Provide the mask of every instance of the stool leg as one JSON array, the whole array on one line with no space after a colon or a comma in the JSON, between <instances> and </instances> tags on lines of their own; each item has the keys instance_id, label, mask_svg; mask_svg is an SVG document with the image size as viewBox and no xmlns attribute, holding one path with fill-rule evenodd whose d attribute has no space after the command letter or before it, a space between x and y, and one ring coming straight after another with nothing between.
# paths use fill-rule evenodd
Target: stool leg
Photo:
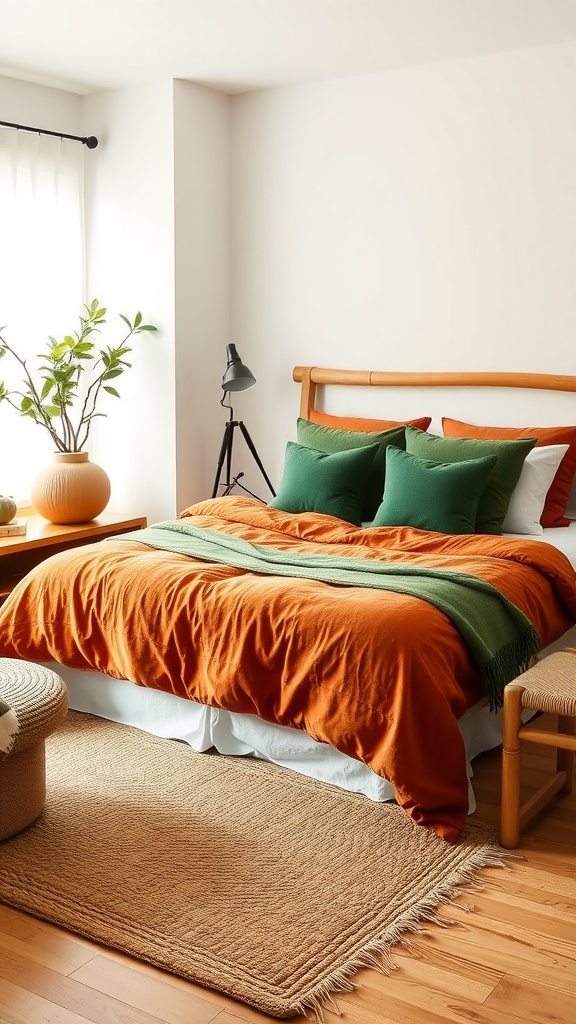
<instances>
[{"instance_id":1,"label":"stool leg","mask_svg":"<svg viewBox=\"0 0 576 1024\"><path fill-rule=\"evenodd\" d=\"M502 781L500 826L500 840L503 847L510 849L518 846L520 830L520 781L521 759L521 742L518 734L521 726L521 699L524 688L510 684L504 689L503 718Z\"/></svg>"},{"instance_id":2,"label":"stool leg","mask_svg":"<svg viewBox=\"0 0 576 1024\"><path fill-rule=\"evenodd\" d=\"M569 794L572 790L574 775L575 751L558 748L557 753L557 772L564 771L566 774L566 781L562 787L561 792ZM558 732L576 737L576 718L569 716L558 715Z\"/></svg>"}]
</instances>

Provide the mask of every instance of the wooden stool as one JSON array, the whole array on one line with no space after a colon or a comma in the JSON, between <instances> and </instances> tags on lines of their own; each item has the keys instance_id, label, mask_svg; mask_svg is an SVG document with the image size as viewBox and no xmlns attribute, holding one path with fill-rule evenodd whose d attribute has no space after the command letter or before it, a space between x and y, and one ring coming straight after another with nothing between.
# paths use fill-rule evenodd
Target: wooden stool
<instances>
[{"instance_id":1,"label":"wooden stool","mask_svg":"<svg viewBox=\"0 0 576 1024\"><path fill-rule=\"evenodd\" d=\"M572 789L576 743L576 649L568 648L544 658L536 665L507 685L504 690L503 721L502 781L500 843L506 848L516 848L521 830L560 791L567 793ZM521 739L557 748L556 773L520 806ZM521 715L523 708L558 715L558 731L528 728L522 724Z\"/></svg>"}]
</instances>

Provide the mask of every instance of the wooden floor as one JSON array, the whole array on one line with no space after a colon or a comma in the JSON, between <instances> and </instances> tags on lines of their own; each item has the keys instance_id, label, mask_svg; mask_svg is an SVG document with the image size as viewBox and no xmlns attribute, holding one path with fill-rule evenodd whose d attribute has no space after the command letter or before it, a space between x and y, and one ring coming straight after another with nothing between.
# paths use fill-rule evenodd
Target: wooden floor
<instances>
[{"instance_id":1,"label":"wooden floor","mask_svg":"<svg viewBox=\"0 0 576 1024\"><path fill-rule=\"evenodd\" d=\"M560 798L526 831L509 869L490 868L481 873L486 886L481 893L462 897L461 902L474 910L470 914L451 904L440 916L455 923L450 927L430 926L428 933L414 936L410 953L403 949L395 955L396 969L388 977L369 969L358 973L356 991L339 997L340 1017L326 1011L326 1024L440 1024L447 1021L471 1024L574 1024L576 1019L576 793ZM135 961L0 904L0 1021L4 1024L202 1024L271 1024L274 1019L225 997ZM492 752L476 759L474 781L478 804L476 818L498 825L500 753ZM550 763L550 753L527 747L523 775L527 783L536 784Z\"/></svg>"}]
</instances>

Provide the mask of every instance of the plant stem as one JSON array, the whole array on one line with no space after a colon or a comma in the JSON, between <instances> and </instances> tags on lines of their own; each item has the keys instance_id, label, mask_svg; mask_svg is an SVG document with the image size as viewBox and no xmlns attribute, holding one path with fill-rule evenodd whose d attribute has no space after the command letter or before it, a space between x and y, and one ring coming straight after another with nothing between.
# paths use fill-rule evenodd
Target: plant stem
<instances>
[{"instance_id":1,"label":"plant stem","mask_svg":"<svg viewBox=\"0 0 576 1024\"><path fill-rule=\"evenodd\" d=\"M92 417L94 416L100 389L103 383L103 375L101 372L98 377L91 383L87 391L84 402L82 406L79 424L77 434L77 439L80 434L80 429L84 426L85 430L79 450L87 441ZM131 329L120 344L121 349L135 332ZM90 401L92 408L87 407Z\"/></svg>"},{"instance_id":2,"label":"plant stem","mask_svg":"<svg viewBox=\"0 0 576 1024\"><path fill-rule=\"evenodd\" d=\"M30 391L33 404L37 412L41 418L41 423L48 431L54 442L60 450L66 450L65 446L61 441L52 425L50 417L47 416L43 410L39 396L27 368L26 361L17 355L17 354L5 340L0 336L2 347L12 355L22 367ZM22 398L27 397L18 392L14 392L20 394ZM34 417L36 423L40 421Z\"/></svg>"}]
</instances>

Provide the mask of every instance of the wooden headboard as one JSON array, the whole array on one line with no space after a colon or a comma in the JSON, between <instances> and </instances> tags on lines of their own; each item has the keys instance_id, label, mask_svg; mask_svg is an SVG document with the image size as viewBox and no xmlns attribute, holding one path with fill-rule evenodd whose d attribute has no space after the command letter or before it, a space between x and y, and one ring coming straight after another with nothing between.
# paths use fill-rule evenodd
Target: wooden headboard
<instances>
[{"instance_id":1,"label":"wooden headboard","mask_svg":"<svg viewBox=\"0 0 576 1024\"><path fill-rule=\"evenodd\" d=\"M318 385L392 387L463 387L518 388L549 391L576 392L576 376L538 373L490 372L391 372L364 370L352 370L321 368L313 366L296 366L293 371L293 380L301 385L300 415L309 420L311 410L316 409L316 393Z\"/></svg>"}]
</instances>

